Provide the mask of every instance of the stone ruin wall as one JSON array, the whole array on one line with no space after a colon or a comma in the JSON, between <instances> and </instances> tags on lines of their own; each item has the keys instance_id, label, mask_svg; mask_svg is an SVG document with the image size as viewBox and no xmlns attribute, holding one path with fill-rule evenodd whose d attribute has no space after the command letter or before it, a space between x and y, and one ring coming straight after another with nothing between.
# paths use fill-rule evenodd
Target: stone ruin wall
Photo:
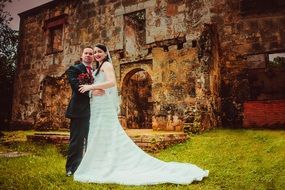
<instances>
[{"instance_id":1,"label":"stone ruin wall","mask_svg":"<svg viewBox=\"0 0 285 190\"><path fill-rule=\"evenodd\" d=\"M224 1L216 1L214 6L210 11L216 15L212 17L212 21L216 26L219 39L221 71L221 106L222 110L221 115L224 127L237 127L242 126L243 116L243 102L250 100L259 100L253 98L253 94L258 92L258 88L253 86L254 81L250 79L254 77L251 72L256 74L257 70L249 70L252 63L250 57L256 55L261 55L266 53L285 52L285 3L279 0L275 1L259 0L261 1L249 0L226 0ZM282 73L274 73L275 77L270 76L267 80L272 81L271 87L275 86L279 91L284 100L285 88L284 71ZM267 75L271 73L264 70L261 75ZM272 99L277 98L271 93Z\"/></svg>"},{"instance_id":2,"label":"stone ruin wall","mask_svg":"<svg viewBox=\"0 0 285 190\"><path fill-rule=\"evenodd\" d=\"M71 64L72 59L78 58L78 55L71 55L69 49L55 54L46 54L47 42L46 38L47 34L43 29L44 21L49 18L60 15L69 11L69 7L66 7L63 3L53 9L48 9L39 13L37 12L30 16L21 19L20 28L20 33L19 56L15 80L12 117L13 125L32 126L37 129L47 130L52 128L57 129L62 128L62 125L69 121L62 115L67 107L67 100L70 96L71 90L67 87L66 80L64 80L64 73L66 69L66 64ZM65 54L69 54L67 60ZM61 117L55 119L56 115Z\"/></svg>"},{"instance_id":3,"label":"stone ruin wall","mask_svg":"<svg viewBox=\"0 0 285 190\"><path fill-rule=\"evenodd\" d=\"M169 0L145 1L138 0L116 1L79 1L73 1L67 2L63 1L30 15L22 15L21 22L21 33L20 56L15 86L13 109L13 121L27 121L39 130L68 128L68 120L63 117L70 95L69 86L64 75L65 70L79 58L82 48L86 45L93 45L99 42L104 42L110 48L117 76L119 91L123 96L124 79L133 72L137 70L147 71L151 79L151 96L149 100L153 106L151 123L154 129L161 130L181 130L182 126L187 124L199 130L218 126L220 119L220 72L219 33L224 27L217 27L213 21L214 13L218 15L219 11L210 8L218 7L222 8L224 4L213 1L173 1ZM64 26L62 52L46 55L46 34L43 30L44 21L63 14L68 14L68 22ZM145 10L145 35L144 44L138 43L135 31L136 24L124 27L127 20L124 16L140 10ZM134 48L126 48L126 43ZM224 74L228 78L232 78Z\"/></svg>"}]
</instances>

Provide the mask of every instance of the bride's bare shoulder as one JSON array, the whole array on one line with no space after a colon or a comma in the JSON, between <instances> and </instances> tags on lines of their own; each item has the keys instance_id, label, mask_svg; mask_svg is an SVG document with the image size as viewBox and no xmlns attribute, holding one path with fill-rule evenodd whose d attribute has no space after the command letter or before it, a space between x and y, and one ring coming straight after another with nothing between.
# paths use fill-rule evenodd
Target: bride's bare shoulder
<instances>
[{"instance_id":1,"label":"bride's bare shoulder","mask_svg":"<svg viewBox=\"0 0 285 190\"><path fill-rule=\"evenodd\" d=\"M103 71L105 69L113 69L113 64L109 62L105 62L102 66Z\"/></svg>"}]
</instances>

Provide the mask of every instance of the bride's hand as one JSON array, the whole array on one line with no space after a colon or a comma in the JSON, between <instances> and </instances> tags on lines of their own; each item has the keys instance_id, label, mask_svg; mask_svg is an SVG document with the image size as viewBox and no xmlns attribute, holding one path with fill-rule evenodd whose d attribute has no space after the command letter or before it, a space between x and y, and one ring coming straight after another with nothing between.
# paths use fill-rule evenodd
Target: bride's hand
<instances>
[{"instance_id":1,"label":"bride's hand","mask_svg":"<svg viewBox=\"0 0 285 190\"><path fill-rule=\"evenodd\" d=\"M80 85L79 87L79 91L80 93L84 93L91 90L92 89L92 85Z\"/></svg>"}]
</instances>

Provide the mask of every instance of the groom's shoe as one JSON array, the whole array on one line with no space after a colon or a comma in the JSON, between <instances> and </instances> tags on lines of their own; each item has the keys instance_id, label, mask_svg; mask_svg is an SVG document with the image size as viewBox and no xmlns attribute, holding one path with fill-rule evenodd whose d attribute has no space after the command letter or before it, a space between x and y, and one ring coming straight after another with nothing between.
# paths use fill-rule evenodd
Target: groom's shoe
<instances>
[{"instance_id":1,"label":"groom's shoe","mask_svg":"<svg viewBox=\"0 0 285 190\"><path fill-rule=\"evenodd\" d=\"M69 177L73 175L72 171L67 171L66 173L66 177L67 176Z\"/></svg>"}]
</instances>

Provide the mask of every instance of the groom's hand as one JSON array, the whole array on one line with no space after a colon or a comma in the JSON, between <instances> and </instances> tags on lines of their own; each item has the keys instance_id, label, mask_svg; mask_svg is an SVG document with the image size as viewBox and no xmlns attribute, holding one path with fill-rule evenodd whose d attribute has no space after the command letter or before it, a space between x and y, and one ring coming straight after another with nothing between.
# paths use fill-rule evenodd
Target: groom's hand
<instances>
[{"instance_id":1,"label":"groom's hand","mask_svg":"<svg viewBox=\"0 0 285 190\"><path fill-rule=\"evenodd\" d=\"M92 90L92 95L95 96L101 96L105 94L105 90L99 89L95 89L97 90Z\"/></svg>"}]
</instances>

